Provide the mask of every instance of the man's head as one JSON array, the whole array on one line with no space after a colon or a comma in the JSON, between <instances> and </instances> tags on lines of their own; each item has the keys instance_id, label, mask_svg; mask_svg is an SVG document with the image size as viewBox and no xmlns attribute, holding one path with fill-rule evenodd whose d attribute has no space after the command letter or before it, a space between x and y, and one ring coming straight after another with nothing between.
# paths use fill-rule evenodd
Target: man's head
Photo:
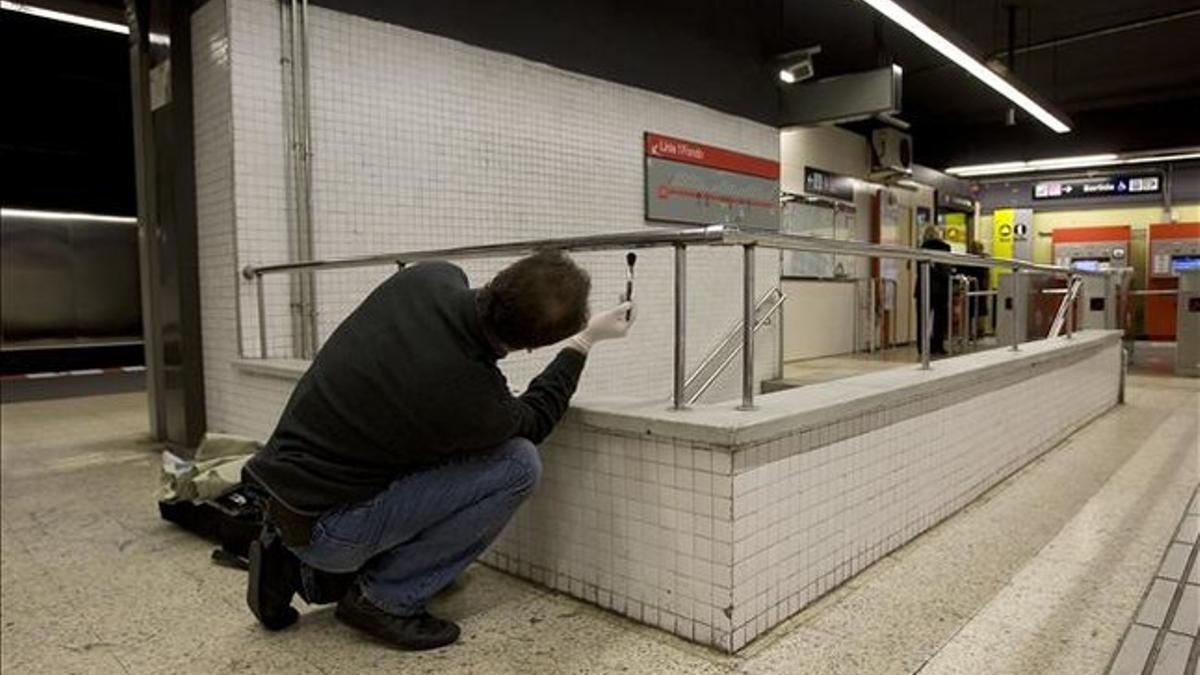
<instances>
[{"instance_id":1,"label":"man's head","mask_svg":"<svg viewBox=\"0 0 1200 675\"><path fill-rule=\"evenodd\" d=\"M485 325L508 350L535 348L555 343L583 330L588 318L589 275L561 251L546 250L520 260L499 272L480 292L480 312Z\"/></svg>"},{"instance_id":2,"label":"man's head","mask_svg":"<svg viewBox=\"0 0 1200 675\"><path fill-rule=\"evenodd\" d=\"M926 241L939 240L941 237L939 229L934 225L928 225L924 228L922 241Z\"/></svg>"}]
</instances>

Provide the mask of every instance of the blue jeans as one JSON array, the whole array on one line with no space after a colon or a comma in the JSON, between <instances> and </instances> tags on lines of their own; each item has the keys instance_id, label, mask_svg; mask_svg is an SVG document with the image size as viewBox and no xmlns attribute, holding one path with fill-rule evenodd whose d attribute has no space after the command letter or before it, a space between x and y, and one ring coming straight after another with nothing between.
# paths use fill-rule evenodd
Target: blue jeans
<instances>
[{"instance_id":1,"label":"blue jeans","mask_svg":"<svg viewBox=\"0 0 1200 675\"><path fill-rule=\"evenodd\" d=\"M536 446L524 438L513 438L491 450L465 456L435 467L401 477L370 500L325 512L316 522L309 545L292 549L306 566L329 573L357 573L356 581L367 601L390 613L404 617L423 611L428 600L445 587L493 541L537 483L542 469ZM304 569L301 580L311 596L317 594L315 576Z\"/></svg>"}]
</instances>

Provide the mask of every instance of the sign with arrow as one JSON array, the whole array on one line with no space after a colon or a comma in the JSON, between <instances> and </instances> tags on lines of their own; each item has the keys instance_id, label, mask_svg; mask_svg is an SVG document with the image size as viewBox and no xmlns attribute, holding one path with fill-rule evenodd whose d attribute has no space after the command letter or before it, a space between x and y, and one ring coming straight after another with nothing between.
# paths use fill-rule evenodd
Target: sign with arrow
<instances>
[{"instance_id":1,"label":"sign with arrow","mask_svg":"<svg viewBox=\"0 0 1200 675\"><path fill-rule=\"evenodd\" d=\"M1157 175L1144 175L1140 176L1114 176L1084 179L1038 182L1033 187L1033 200L1050 200L1095 197L1120 197L1129 195L1156 194L1161 192L1161 178Z\"/></svg>"}]
</instances>

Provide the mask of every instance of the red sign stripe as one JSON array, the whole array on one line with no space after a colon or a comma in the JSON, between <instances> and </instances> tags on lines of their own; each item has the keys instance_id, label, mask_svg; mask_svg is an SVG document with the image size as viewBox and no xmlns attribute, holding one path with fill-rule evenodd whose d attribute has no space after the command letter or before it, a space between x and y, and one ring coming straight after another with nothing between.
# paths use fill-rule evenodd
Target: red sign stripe
<instances>
[{"instance_id":1,"label":"red sign stripe","mask_svg":"<svg viewBox=\"0 0 1200 675\"><path fill-rule=\"evenodd\" d=\"M689 141L646 132L645 137L645 156L654 157L774 180L778 180L780 173L780 164L775 161Z\"/></svg>"},{"instance_id":2,"label":"red sign stripe","mask_svg":"<svg viewBox=\"0 0 1200 675\"><path fill-rule=\"evenodd\" d=\"M1052 232L1052 241L1056 244L1063 243L1121 241L1128 242L1131 238L1131 227L1127 225L1115 225L1113 226L1093 226L1073 228L1055 228Z\"/></svg>"}]
</instances>

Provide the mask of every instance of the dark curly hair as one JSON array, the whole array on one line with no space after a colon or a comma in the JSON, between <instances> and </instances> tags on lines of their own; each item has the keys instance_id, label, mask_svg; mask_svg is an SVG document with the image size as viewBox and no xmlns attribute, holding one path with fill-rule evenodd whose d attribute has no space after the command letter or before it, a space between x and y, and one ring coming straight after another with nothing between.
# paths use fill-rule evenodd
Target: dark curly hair
<instances>
[{"instance_id":1,"label":"dark curly hair","mask_svg":"<svg viewBox=\"0 0 1200 675\"><path fill-rule=\"evenodd\" d=\"M560 250L544 250L520 260L500 271L480 292L479 305L484 324L506 347L513 350L535 348L555 343L582 330L588 319L588 299L591 284L589 275Z\"/></svg>"}]
</instances>

